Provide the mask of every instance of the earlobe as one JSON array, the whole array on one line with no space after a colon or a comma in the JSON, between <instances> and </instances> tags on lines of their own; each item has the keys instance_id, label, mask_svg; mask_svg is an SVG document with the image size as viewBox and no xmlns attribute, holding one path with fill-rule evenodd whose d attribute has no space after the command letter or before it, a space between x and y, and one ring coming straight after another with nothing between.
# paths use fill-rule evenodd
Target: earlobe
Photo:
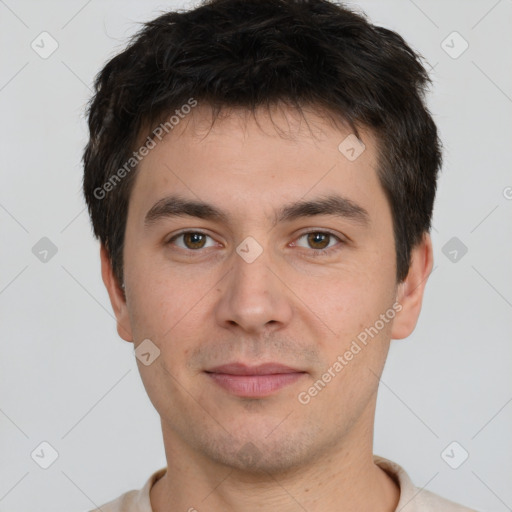
<instances>
[{"instance_id":1,"label":"earlobe","mask_svg":"<svg viewBox=\"0 0 512 512\"><path fill-rule=\"evenodd\" d=\"M395 317L391 334L391 339L402 339L407 337L413 332L420 314L425 287L433 266L433 254L431 238L429 234L425 232L421 242L414 247L411 252L411 261L408 274L405 280L398 285L396 301L403 307L400 313Z\"/></svg>"},{"instance_id":2,"label":"earlobe","mask_svg":"<svg viewBox=\"0 0 512 512\"><path fill-rule=\"evenodd\" d=\"M113 311L115 315L117 324L117 332L122 339L128 342L133 342L133 338L131 328L126 302L124 289L122 289L114 275L110 259L107 251L103 244L100 245L100 255L102 279L108 292Z\"/></svg>"}]
</instances>

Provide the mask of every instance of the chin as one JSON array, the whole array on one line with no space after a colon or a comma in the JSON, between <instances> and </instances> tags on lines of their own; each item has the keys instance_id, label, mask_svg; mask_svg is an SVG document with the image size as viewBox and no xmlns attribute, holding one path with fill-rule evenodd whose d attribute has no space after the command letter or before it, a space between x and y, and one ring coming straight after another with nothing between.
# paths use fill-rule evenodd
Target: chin
<instances>
[{"instance_id":1,"label":"chin","mask_svg":"<svg viewBox=\"0 0 512 512\"><path fill-rule=\"evenodd\" d=\"M274 432L268 429L265 434L252 432L247 432L242 436L238 429L238 436L230 436L224 432L215 439L209 434L207 439L202 439L195 447L211 460L236 470L241 473L257 476L273 474L283 474L295 469L299 466L309 463L313 463L315 459L319 459L324 455L321 440L318 436L319 432L315 432L309 429L291 431L283 429L279 432L277 427Z\"/></svg>"}]
</instances>

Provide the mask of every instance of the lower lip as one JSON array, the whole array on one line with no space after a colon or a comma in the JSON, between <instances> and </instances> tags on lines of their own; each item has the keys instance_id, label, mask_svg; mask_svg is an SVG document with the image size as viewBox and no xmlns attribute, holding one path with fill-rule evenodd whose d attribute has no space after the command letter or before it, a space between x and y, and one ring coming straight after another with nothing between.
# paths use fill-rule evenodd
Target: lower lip
<instances>
[{"instance_id":1,"label":"lower lip","mask_svg":"<svg viewBox=\"0 0 512 512\"><path fill-rule=\"evenodd\" d=\"M219 386L236 395L242 397L261 398L267 396L299 380L306 373L302 372L296 372L292 373L259 375L238 375L215 373L207 373Z\"/></svg>"}]
</instances>

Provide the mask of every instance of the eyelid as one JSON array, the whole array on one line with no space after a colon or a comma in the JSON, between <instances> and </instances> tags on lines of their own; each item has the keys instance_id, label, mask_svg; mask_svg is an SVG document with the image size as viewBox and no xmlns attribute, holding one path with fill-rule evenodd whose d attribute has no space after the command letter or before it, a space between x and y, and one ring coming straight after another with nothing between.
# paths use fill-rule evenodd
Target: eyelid
<instances>
[{"instance_id":1,"label":"eyelid","mask_svg":"<svg viewBox=\"0 0 512 512\"><path fill-rule=\"evenodd\" d=\"M332 231L332 230L325 228L307 228L306 230L299 233L296 237L296 239L301 237L307 234L315 233L319 233L331 235L331 236L335 237L341 241L345 241L346 242L348 241L348 237L340 233Z\"/></svg>"}]
</instances>

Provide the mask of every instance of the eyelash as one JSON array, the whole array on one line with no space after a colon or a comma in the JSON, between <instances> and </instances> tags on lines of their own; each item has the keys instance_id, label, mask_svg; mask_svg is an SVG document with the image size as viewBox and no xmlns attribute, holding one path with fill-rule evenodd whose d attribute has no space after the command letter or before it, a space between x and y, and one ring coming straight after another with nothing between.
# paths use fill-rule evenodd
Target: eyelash
<instances>
[{"instance_id":1,"label":"eyelash","mask_svg":"<svg viewBox=\"0 0 512 512\"><path fill-rule=\"evenodd\" d=\"M337 240L340 244L324 249L318 249L320 250L311 249L313 257L318 257L330 254L331 252L335 252L341 249L340 245L343 246L346 242L342 239L336 235L328 231L317 230L313 230L300 234L296 240L299 240L308 235L313 234L318 234L327 235ZM171 245L175 240L184 235L191 234L200 234L212 238L210 235L201 231L184 231L175 235L166 242L165 245ZM202 250L200 249L184 249L180 247L178 249L182 249L190 253L199 252Z\"/></svg>"}]
</instances>

